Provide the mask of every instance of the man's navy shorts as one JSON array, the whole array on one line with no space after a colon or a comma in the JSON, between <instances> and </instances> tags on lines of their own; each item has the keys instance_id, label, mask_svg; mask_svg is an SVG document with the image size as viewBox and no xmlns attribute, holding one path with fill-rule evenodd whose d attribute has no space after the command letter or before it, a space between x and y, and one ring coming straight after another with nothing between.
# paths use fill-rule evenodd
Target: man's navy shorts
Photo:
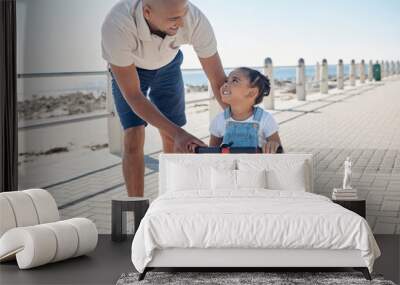
<instances>
[{"instance_id":1,"label":"man's navy shorts","mask_svg":"<svg viewBox=\"0 0 400 285\"><path fill-rule=\"evenodd\" d=\"M185 107L185 92L181 69L181 65L183 60L183 55L181 51L179 51L175 58L168 64L156 70L149 70L137 68L138 75L140 80L140 87L144 96L148 96L153 104L158 108L161 113L178 126L182 126L186 124ZM112 91L117 112L124 130L129 128L143 125L147 127L147 123L137 115L136 115L123 96L115 79L112 79Z\"/></svg>"}]
</instances>

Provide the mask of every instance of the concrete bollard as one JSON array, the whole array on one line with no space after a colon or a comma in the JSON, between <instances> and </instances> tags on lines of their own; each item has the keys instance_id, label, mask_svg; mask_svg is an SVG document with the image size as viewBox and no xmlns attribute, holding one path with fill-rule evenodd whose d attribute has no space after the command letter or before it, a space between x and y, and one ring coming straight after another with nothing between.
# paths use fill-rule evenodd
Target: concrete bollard
<instances>
[{"instance_id":1,"label":"concrete bollard","mask_svg":"<svg viewBox=\"0 0 400 285\"><path fill-rule=\"evenodd\" d=\"M306 99L306 84L305 67L305 63L303 58L300 58L298 61L298 65L296 71L296 89L297 99L300 101L305 101Z\"/></svg>"},{"instance_id":2,"label":"concrete bollard","mask_svg":"<svg viewBox=\"0 0 400 285\"><path fill-rule=\"evenodd\" d=\"M351 59L350 69L350 73L349 77L350 81L350 86L355 86L356 84L356 66L354 58L352 61Z\"/></svg>"},{"instance_id":3,"label":"concrete bollard","mask_svg":"<svg viewBox=\"0 0 400 285\"><path fill-rule=\"evenodd\" d=\"M388 71L386 61L383 61L384 69L385 73L385 77L389 77L389 69Z\"/></svg>"},{"instance_id":4,"label":"concrete bollard","mask_svg":"<svg viewBox=\"0 0 400 285\"><path fill-rule=\"evenodd\" d=\"M396 73L396 69L395 62L393 61L391 61L391 74L393 77Z\"/></svg>"},{"instance_id":5,"label":"concrete bollard","mask_svg":"<svg viewBox=\"0 0 400 285\"><path fill-rule=\"evenodd\" d=\"M323 94L328 94L329 87L328 86L328 64L326 59L323 59L321 69L321 75L320 92Z\"/></svg>"},{"instance_id":6,"label":"concrete bollard","mask_svg":"<svg viewBox=\"0 0 400 285\"><path fill-rule=\"evenodd\" d=\"M383 62L382 60L380 64L381 66L381 77L384 78L386 77L386 73L384 60Z\"/></svg>"},{"instance_id":7,"label":"concrete bollard","mask_svg":"<svg viewBox=\"0 0 400 285\"><path fill-rule=\"evenodd\" d=\"M210 82L208 82L208 86L209 100L210 98L209 105L209 115L210 123L221 111L222 113L222 109L214 95Z\"/></svg>"},{"instance_id":8,"label":"concrete bollard","mask_svg":"<svg viewBox=\"0 0 400 285\"><path fill-rule=\"evenodd\" d=\"M397 67L396 71L397 70L396 72L399 76L400 74L400 61L397 61Z\"/></svg>"},{"instance_id":9,"label":"concrete bollard","mask_svg":"<svg viewBox=\"0 0 400 285\"><path fill-rule=\"evenodd\" d=\"M373 62L374 61L370 60L368 66L368 81L371 81L369 82L373 81Z\"/></svg>"},{"instance_id":10,"label":"concrete bollard","mask_svg":"<svg viewBox=\"0 0 400 285\"><path fill-rule=\"evenodd\" d=\"M341 58L338 62L337 69L337 88L342 90L343 88L344 90L344 68L343 61Z\"/></svg>"},{"instance_id":11,"label":"concrete bollard","mask_svg":"<svg viewBox=\"0 0 400 285\"><path fill-rule=\"evenodd\" d=\"M362 59L359 67L360 81L363 85L365 82L365 61L363 60Z\"/></svg>"},{"instance_id":12,"label":"concrete bollard","mask_svg":"<svg viewBox=\"0 0 400 285\"><path fill-rule=\"evenodd\" d=\"M268 57L268 58L265 59L264 64L264 74L270 81L270 94L266 97L263 99L265 109L274 110L274 85L273 66L272 59Z\"/></svg>"},{"instance_id":13,"label":"concrete bollard","mask_svg":"<svg viewBox=\"0 0 400 285\"><path fill-rule=\"evenodd\" d=\"M388 78L391 74L390 73L390 66L389 61L385 61L385 67L386 75Z\"/></svg>"},{"instance_id":14,"label":"concrete bollard","mask_svg":"<svg viewBox=\"0 0 400 285\"><path fill-rule=\"evenodd\" d=\"M396 68L393 60L391 60L390 63L390 71L392 74L392 76L396 75Z\"/></svg>"},{"instance_id":15,"label":"concrete bollard","mask_svg":"<svg viewBox=\"0 0 400 285\"><path fill-rule=\"evenodd\" d=\"M320 82L320 64L318 61L315 66L315 79L314 77L315 83L317 83L319 86Z\"/></svg>"}]
</instances>

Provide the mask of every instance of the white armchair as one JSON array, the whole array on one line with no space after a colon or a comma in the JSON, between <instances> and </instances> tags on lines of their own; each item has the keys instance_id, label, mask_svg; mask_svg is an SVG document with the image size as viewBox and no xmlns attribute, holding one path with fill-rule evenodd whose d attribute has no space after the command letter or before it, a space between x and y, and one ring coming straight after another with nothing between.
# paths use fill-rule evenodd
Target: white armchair
<instances>
[{"instance_id":1,"label":"white armchair","mask_svg":"<svg viewBox=\"0 0 400 285\"><path fill-rule=\"evenodd\" d=\"M55 201L51 195L45 190L39 189L30 189L30 190L0 193L0 262L16 259L20 269L26 269L83 255L95 249L98 238L98 233L95 224L87 218L76 218L60 221L58 209Z\"/></svg>"}]
</instances>

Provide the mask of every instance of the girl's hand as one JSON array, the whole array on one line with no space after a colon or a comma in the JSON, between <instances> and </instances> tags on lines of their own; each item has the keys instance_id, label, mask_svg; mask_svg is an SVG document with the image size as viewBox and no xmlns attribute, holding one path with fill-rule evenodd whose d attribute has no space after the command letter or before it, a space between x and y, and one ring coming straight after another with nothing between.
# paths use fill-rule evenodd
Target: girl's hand
<instances>
[{"instance_id":1,"label":"girl's hand","mask_svg":"<svg viewBox=\"0 0 400 285\"><path fill-rule=\"evenodd\" d=\"M272 140L273 141L268 141L263 147L263 153L273 154L277 153L277 150L280 145L280 143Z\"/></svg>"},{"instance_id":2,"label":"girl's hand","mask_svg":"<svg viewBox=\"0 0 400 285\"><path fill-rule=\"evenodd\" d=\"M263 147L263 152L272 154L273 153L277 153L278 148L282 145L278 132L276 132L274 133L266 139L267 141L267 142Z\"/></svg>"}]
</instances>

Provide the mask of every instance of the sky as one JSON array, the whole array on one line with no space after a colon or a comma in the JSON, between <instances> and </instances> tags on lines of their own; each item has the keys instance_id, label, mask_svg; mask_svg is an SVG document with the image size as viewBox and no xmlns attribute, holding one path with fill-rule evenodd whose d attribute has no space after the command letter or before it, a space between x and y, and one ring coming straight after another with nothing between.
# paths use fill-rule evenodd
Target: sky
<instances>
[{"instance_id":1,"label":"sky","mask_svg":"<svg viewBox=\"0 0 400 285\"><path fill-rule=\"evenodd\" d=\"M246 66L261 66L266 57L271 57L275 65L295 65L300 57L305 59L306 64L312 64L325 58L331 63L335 63L341 58L346 62L352 60L400 60L400 0L278 0L191 0L194 4L202 10L212 24L218 43L218 50L225 67ZM31 73L105 70L106 64L101 57L100 30L105 15L118 0L17 0L17 60L19 73ZM183 46L184 57L183 68L199 68L200 64L191 46Z\"/></svg>"}]
</instances>

